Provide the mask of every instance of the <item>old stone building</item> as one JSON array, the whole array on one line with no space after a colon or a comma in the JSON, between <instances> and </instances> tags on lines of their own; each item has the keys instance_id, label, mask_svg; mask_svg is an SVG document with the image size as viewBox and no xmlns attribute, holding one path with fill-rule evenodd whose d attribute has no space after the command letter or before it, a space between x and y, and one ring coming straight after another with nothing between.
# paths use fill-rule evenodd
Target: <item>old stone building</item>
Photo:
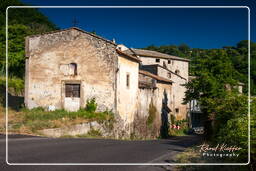
<instances>
[{"instance_id":1,"label":"old stone building","mask_svg":"<svg viewBox=\"0 0 256 171\"><path fill-rule=\"evenodd\" d=\"M77 28L68 29L37 35L30 36L26 38L26 57L25 104L27 108L43 107L46 109L64 109L68 111L75 111L86 106L86 101L95 98L99 111L112 110L117 121L115 127L118 135L124 134L128 135L132 134L157 136L168 127L170 114L175 115L177 119L185 119L187 114L187 105L182 104L184 96L185 88L183 84L187 82L188 78L188 60L186 59L152 51L128 48L123 45L118 45L114 42ZM149 117L154 119L149 122Z\"/></svg>"}]
</instances>

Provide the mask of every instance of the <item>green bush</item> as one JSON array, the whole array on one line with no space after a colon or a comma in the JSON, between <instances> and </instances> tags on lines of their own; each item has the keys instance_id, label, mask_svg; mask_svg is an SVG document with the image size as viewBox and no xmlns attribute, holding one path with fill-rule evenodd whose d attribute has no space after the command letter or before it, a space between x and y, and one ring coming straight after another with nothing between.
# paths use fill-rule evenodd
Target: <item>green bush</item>
<instances>
[{"instance_id":1,"label":"green bush","mask_svg":"<svg viewBox=\"0 0 256 171\"><path fill-rule=\"evenodd\" d=\"M215 109L215 114L213 138L212 140L215 144L220 143L227 143L229 146L234 145L242 148L243 149L238 152L240 153L239 158L236 159L237 162L243 162L247 161L248 143L248 100L247 96L243 95L229 94L229 96L224 97L221 101L217 102L218 106ZM255 100L251 104L251 109L255 109ZM250 113L254 114L255 110Z\"/></svg>"},{"instance_id":2,"label":"green bush","mask_svg":"<svg viewBox=\"0 0 256 171\"><path fill-rule=\"evenodd\" d=\"M85 107L86 111L91 112L95 112L97 108L97 104L95 100L95 98L90 99L92 100L87 100L86 109Z\"/></svg>"},{"instance_id":3,"label":"green bush","mask_svg":"<svg viewBox=\"0 0 256 171\"><path fill-rule=\"evenodd\" d=\"M226 127L221 128L218 134L218 142L225 142L229 144L227 145L232 145L243 148L238 152L240 152L240 156L241 158L236 159L239 160L240 160L247 158L248 146L248 120L247 116L242 116L244 117L235 118L228 120L226 125L224 126Z\"/></svg>"},{"instance_id":4,"label":"green bush","mask_svg":"<svg viewBox=\"0 0 256 171\"><path fill-rule=\"evenodd\" d=\"M172 125L180 126L180 129L175 128L171 128L169 134L172 136L184 136L188 134L189 130L188 124L187 120L177 120L179 121L175 121L173 125L172 123Z\"/></svg>"},{"instance_id":5,"label":"green bush","mask_svg":"<svg viewBox=\"0 0 256 171\"><path fill-rule=\"evenodd\" d=\"M24 80L19 78L13 77L14 78L9 77L8 82L8 92L12 94L13 95L21 95L23 93L24 89ZM6 82L6 78L3 76L1 76L0 79L0 104L5 104L5 98Z\"/></svg>"},{"instance_id":6,"label":"green bush","mask_svg":"<svg viewBox=\"0 0 256 171\"><path fill-rule=\"evenodd\" d=\"M147 126L152 127L152 125L156 117L156 114L157 110L152 101L151 102L149 105L149 114L146 122Z\"/></svg>"},{"instance_id":7,"label":"green bush","mask_svg":"<svg viewBox=\"0 0 256 171\"><path fill-rule=\"evenodd\" d=\"M170 116L171 124L175 124L176 118L172 113Z\"/></svg>"}]
</instances>

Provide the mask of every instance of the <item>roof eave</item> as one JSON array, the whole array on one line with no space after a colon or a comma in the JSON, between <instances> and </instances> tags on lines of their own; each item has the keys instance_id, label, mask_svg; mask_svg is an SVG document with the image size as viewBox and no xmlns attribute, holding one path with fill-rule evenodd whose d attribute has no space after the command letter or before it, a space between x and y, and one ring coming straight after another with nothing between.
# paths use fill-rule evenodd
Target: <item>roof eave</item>
<instances>
[{"instance_id":1,"label":"roof eave","mask_svg":"<svg viewBox=\"0 0 256 171\"><path fill-rule=\"evenodd\" d=\"M149 55L139 54L137 53L138 56L143 57L159 58L164 59L169 59L183 61L189 62L192 60L183 58L180 59L172 57L167 57L159 56L155 56L151 55L153 56Z\"/></svg>"},{"instance_id":2,"label":"roof eave","mask_svg":"<svg viewBox=\"0 0 256 171\"><path fill-rule=\"evenodd\" d=\"M162 82L171 83L171 84L174 83L172 80L169 80L165 78L158 76L147 71L141 70L139 70L139 74L142 74L148 76L157 80L158 81Z\"/></svg>"},{"instance_id":3,"label":"roof eave","mask_svg":"<svg viewBox=\"0 0 256 171\"><path fill-rule=\"evenodd\" d=\"M136 57L125 53L117 49L116 48L117 53L121 55L126 56L126 57L139 63L142 61L140 59Z\"/></svg>"}]
</instances>

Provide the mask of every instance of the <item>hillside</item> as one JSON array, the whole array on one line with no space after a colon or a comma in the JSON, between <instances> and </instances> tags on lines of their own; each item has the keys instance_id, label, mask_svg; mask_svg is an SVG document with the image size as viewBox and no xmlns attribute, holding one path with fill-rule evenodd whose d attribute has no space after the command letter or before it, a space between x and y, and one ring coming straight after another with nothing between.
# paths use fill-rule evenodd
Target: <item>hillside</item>
<instances>
[{"instance_id":1,"label":"hillside","mask_svg":"<svg viewBox=\"0 0 256 171\"><path fill-rule=\"evenodd\" d=\"M25 60L24 55L24 36L40 33L58 29L53 23L49 21L49 19L36 9L16 9L10 8L8 11L8 22L9 52L9 75L12 77L24 78L24 64ZM13 0L3 1L1 0L0 12L0 52L1 50L0 57L0 67L1 75L4 75L5 71L5 11L8 6L15 6L15 5L19 6L26 5L17 0Z\"/></svg>"},{"instance_id":2,"label":"hillside","mask_svg":"<svg viewBox=\"0 0 256 171\"><path fill-rule=\"evenodd\" d=\"M18 95L22 94L24 87L25 60L25 36L30 35L46 32L58 29L49 19L36 9L14 9L12 8L8 10L8 53L9 60L8 58L9 88L9 93L14 95ZM6 56L5 51L6 53L6 35L5 20L6 8L9 6L19 6L26 5L17 0L1 0L0 9L0 95L0 103L4 105L5 97L5 90Z\"/></svg>"}]
</instances>

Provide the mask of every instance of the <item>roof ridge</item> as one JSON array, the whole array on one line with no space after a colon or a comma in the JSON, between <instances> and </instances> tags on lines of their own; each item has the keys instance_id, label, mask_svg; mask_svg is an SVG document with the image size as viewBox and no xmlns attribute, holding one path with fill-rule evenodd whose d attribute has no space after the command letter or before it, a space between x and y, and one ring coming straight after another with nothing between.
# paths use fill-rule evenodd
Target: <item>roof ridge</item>
<instances>
[{"instance_id":1,"label":"roof ridge","mask_svg":"<svg viewBox=\"0 0 256 171\"><path fill-rule=\"evenodd\" d=\"M84 30L77 27L71 27L69 28L56 30L43 33L41 33L33 35L25 36L28 37L35 37L48 34L52 34L55 33L69 30L74 29L89 35L105 41L114 45L117 46L117 44L112 41L100 36L94 34Z\"/></svg>"},{"instance_id":2,"label":"roof ridge","mask_svg":"<svg viewBox=\"0 0 256 171\"><path fill-rule=\"evenodd\" d=\"M160 56L158 57L167 58L166 56L167 56L172 59L182 60L186 61L190 61L190 59L185 58L172 55L164 53L157 51L144 49L132 48L135 53L138 55L140 55L138 52L136 53L136 50L141 51L150 52L154 53L158 53L163 55L165 56ZM153 55L148 55L152 57L156 57L156 56L152 54ZM146 56L145 53L144 55ZM144 54L140 54L142 55Z\"/></svg>"}]
</instances>

